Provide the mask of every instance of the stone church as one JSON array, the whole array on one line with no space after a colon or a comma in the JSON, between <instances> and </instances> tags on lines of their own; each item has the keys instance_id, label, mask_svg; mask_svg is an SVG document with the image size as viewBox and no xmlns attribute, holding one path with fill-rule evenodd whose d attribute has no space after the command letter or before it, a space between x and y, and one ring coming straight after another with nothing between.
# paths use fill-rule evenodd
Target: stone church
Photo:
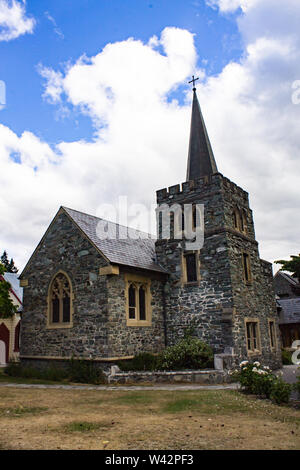
<instances>
[{"instance_id":1,"label":"stone church","mask_svg":"<svg viewBox=\"0 0 300 470\"><path fill-rule=\"evenodd\" d=\"M97 236L97 226L100 218L64 207L60 208L28 262L20 277L24 291L20 353L21 361L31 365L49 364L54 361L63 361L72 357L88 359L106 366L117 360L127 359L142 351L157 352L179 340L188 326L192 326L195 335L212 346L216 355L229 351L237 361L256 360L277 369L281 364L280 343L271 264L260 259L247 192L219 173L194 86L188 160L186 181L157 191L157 204L204 206L204 243L202 249L190 250L184 239L180 241L174 237L174 214L170 216L171 236L165 239L160 226L156 241L135 231L135 237L125 239L117 236L122 227L107 221L108 230L116 231L117 237L102 239Z\"/></svg>"}]
</instances>

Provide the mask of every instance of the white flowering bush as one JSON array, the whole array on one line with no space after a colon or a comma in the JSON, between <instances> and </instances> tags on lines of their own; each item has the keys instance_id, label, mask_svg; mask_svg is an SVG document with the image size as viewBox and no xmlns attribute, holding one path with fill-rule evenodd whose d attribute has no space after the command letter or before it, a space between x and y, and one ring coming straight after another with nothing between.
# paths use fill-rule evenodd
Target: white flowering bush
<instances>
[{"instance_id":1,"label":"white flowering bush","mask_svg":"<svg viewBox=\"0 0 300 470\"><path fill-rule=\"evenodd\" d=\"M253 363L249 363L247 360L240 363L240 370L235 375L244 391L271 399L278 404L283 403L288 403L291 391L291 386L283 381L282 379L273 374L268 366L263 366L257 361Z\"/></svg>"}]
</instances>

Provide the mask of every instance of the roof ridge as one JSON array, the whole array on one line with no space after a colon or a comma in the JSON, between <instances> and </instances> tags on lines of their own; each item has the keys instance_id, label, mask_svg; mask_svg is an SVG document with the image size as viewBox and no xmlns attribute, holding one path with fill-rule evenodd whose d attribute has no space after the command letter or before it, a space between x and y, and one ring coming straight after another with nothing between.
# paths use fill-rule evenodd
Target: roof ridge
<instances>
[{"instance_id":1,"label":"roof ridge","mask_svg":"<svg viewBox=\"0 0 300 470\"><path fill-rule=\"evenodd\" d=\"M79 211L75 209L69 208L65 206L61 206L64 210L76 212L83 215L95 218L96 219L116 225L117 227L121 227L135 231L142 234L148 235L148 237L152 239L152 234L149 233L135 228L120 224L103 218L96 216L92 214L89 214L85 212Z\"/></svg>"},{"instance_id":2,"label":"roof ridge","mask_svg":"<svg viewBox=\"0 0 300 470\"><path fill-rule=\"evenodd\" d=\"M294 284L299 284L299 283L297 279L298 278L294 278L289 274L283 271L279 270L278 273L285 277L288 281L293 283Z\"/></svg>"}]
</instances>

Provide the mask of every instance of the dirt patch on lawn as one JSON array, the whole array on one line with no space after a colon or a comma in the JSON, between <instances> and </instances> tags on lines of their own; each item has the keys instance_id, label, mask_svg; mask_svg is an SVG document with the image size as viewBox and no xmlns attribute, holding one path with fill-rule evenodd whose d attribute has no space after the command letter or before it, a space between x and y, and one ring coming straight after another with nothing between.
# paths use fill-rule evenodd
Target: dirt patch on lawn
<instances>
[{"instance_id":1,"label":"dirt patch on lawn","mask_svg":"<svg viewBox=\"0 0 300 470\"><path fill-rule=\"evenodd\" d=\"M106 391L35 389L13 389L1 388L0 393L0 448L5 449L167 449L300 449L300 411L287 407L279 407L265 400L258 400L235 391L192 391L188 392L152 391Z\"/></svg>"}]
</instances>

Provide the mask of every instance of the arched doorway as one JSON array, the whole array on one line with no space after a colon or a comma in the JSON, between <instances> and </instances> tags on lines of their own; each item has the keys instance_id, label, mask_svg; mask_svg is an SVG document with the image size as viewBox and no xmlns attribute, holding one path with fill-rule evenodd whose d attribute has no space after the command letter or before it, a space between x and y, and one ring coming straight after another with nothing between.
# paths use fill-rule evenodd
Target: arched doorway
<instances>
[{"instance_id":1,"label":"arched doorway","mask_svg":"<svg viewBox=\"0 0 300 470\"><path fill-rule=\"evenodd\" d=\"M0 326L0 364L4 364L8 363L9 357L9 331L5 324L3 322Z\"/></svg>"}]
</instances>

